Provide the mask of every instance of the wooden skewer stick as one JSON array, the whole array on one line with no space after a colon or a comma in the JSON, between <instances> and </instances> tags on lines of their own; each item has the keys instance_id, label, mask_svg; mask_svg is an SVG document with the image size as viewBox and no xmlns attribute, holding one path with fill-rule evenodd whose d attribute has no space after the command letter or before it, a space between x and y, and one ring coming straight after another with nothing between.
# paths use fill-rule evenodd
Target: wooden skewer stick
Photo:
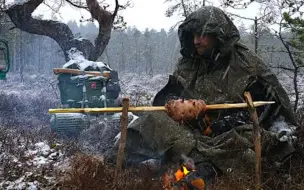
<instances>
[{"instance_id":1,"label":"wooden skewer stick","mask_svg":"<svg viewBox=\"0 0 304 190\"><path fill-rule=\"evenodd\" d=\"M122 112L123 108L121 107L109 107L105 108L75 108L55 109L49 109L48 113L52 114L57 113L95 113L118 112ZM247 103L235 103L233 104L219 104L207 105L207 110L227 109L240 108L248 108L248 107ZM128 111L133 112L138 112L157 111L166 111L166 108L163 106L143 106L141 107L129 107ZM256 107L265 105L269 104L273 104L276 102L272 101L255 101L257 102L253 102L253 106Z\"/></svg>"},{"instance_id":2,"label":"wooden skewer stick","mask_svg":"<svg viewBox=\"0 0 304 190\"><path fill-rule=\"evenodd\" d=\"M94 76L103 76L109 78L109 73L107 72L104 73L96 71L82 71L77 69L73 69L59 68L54 68L53 70L54 74L59 75L57 74L64 73L71 74L80 75L84 73L84 74Z\"/></svg>"},{"instance_id":3,"label":"wooden skewer stick","mask_svg":"<svg viewBox=\"0 0 304 190\"><path fill-rule=\"evenodd\" d=\"M255 188L256 190L260 190L261 188L261 133L261 129L260 129L258 116L254 105L252 101L252 98L249 92L245 92L244 95L249 108L250 116L253 123L254 136L255 154Z\"/></svg>"}]
</instances>

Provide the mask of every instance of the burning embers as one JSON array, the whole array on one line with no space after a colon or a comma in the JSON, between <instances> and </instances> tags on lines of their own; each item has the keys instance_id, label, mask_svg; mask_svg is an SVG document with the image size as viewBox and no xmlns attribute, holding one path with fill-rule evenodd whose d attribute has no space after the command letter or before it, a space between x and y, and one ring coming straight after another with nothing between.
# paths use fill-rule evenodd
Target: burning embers
<instances>
[{"instance_id":1,"label":"burning embers","mask_svg":"<svg viewBox=\"0 0 304 190\"><path fill-rule=\"evenodd\" d=\"M172 169L169 171L167 171L163 177L164 187L165 190L204 190L205 188L205 181L200 177L198 173L195 169L195 165L193 160L190 158L183 155L182 156L182 160L180 165L176 170Z\"/></svg>"}]
</instances>

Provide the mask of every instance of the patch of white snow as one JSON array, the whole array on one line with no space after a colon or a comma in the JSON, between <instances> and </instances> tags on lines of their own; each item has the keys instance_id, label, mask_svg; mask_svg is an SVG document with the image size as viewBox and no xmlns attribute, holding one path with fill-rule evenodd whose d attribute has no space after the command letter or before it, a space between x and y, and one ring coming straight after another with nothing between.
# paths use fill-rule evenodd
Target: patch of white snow
<instances>
[{"instance_id":1,"label":"patch of white snow","mask_svg":"<svg viewBox=\"0 0 304 190\"><path fill-rule=\"evenodd\" d=\"M90 67L94 67L92 68L101 70L105 69L112 70L108 65L102 62L96 62L87 60L83 55L84 54L75 48L71 48L68 52L68 54L70 61L69 61L63 65L63 68L66 68L74 64L76 64L79 68L79 69L83 71L87 68Z\"/></svg>"}]
</instances>

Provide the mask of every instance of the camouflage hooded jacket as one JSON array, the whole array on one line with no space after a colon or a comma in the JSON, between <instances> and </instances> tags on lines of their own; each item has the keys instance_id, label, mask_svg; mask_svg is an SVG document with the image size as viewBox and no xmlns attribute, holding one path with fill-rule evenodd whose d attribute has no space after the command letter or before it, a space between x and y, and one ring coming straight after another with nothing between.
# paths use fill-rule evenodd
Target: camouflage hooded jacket
<instances>
[{"instance_id":1,"label":"camouflage hooded jacket","mask_svg":"<svg viewBox=\"0 0 304 190\"><path fill-rule=\"evenodd\" d=\"M238 29L222 10L214 7L205 6L189 15L179 27L178 32L181 45L181 53L183 57L180 59L172 76L170 76L168 85L157 94L154 101L153 105L159 105L165 103L159 99L165 99L164 95L173 94L180 97L202 99L208 104L212 104L228 102L244 102L243 95L244 91L250 91L254 101L267 101L271 100L277 103L263 108L263 111L259 113L261 122L263 119L269 123L278 115L283 115L290 123L295 124L295 120L288 96L276 77L257 55L243 44L239 42L240 36ZM217 44L212 53L208 58L197 55L193 40L193 32L204 34L215 34L217 37ZM181 86L183 90L179 90L177 86Z\"/></svg>"}]
</instances>

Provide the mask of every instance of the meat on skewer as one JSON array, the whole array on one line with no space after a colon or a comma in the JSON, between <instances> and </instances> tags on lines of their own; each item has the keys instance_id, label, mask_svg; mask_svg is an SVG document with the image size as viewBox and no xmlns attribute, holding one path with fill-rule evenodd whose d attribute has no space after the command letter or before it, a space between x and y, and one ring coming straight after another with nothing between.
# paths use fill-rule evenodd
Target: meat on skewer
<instances>
[{"instance_id":1,"label":"meat on skewer","mask_svg":"<svg viewBox=\"0 0 304 190\"><path fill-rule=\"evenodd\" d=\"M203 100L197 100L193 99L187 100L179 99L177 100L170 100L165 104L166 112L170 118L171 117L174 121L181 123L185 121L190 121L197 118L206 111L207 106Z\"/></svg>"}]
</instances>

